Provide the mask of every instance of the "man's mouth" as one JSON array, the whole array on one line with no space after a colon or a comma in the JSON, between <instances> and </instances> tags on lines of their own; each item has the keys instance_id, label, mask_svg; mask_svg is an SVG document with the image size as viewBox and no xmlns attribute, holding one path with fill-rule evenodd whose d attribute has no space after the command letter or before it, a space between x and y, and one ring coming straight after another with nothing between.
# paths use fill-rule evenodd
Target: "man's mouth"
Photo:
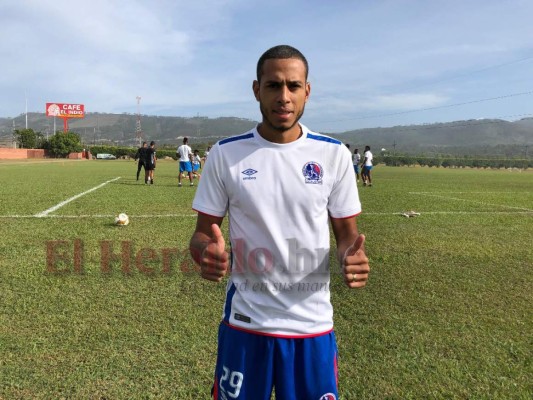
<instances>
[{"instance_id":1,"label":"man's mouth","mask_svg":"<svg viewBox=\"0 0 533 400\"><path fill-rule=\"evenodd\" d=\"M274 110L274 113L281 117L288 117L292 112L293 111L285 110Z\"/></svg>"}]
</instances>

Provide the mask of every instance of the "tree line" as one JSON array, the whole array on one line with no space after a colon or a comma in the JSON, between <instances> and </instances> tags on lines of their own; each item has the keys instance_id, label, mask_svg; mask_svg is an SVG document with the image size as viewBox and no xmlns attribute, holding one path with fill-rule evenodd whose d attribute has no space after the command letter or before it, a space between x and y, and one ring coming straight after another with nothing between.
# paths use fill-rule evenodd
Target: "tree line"
<instances>
[{"instance_id":1,"label":"tree line","mask_svg":"<svg viewBox=\"0 0 533 400\"><path fill-rule=\"evenodd\" d=\"M424 166L433 167L456 168L492 168L496 169L505 168L518 168L522 169L533 168L533 159L519 158L492 158L472 156L456 157L446 156L436 156L432 157L411 155L383 155L375 157L375 163L382 163L388 166Z\"/></svg>"},{"instance_id":2,"label":"tree line","mask_svg":"<svg viewBox=\"0 0 533 400\"><path fill-rule=\"evenodd\" d=\"M388 166L420 166L454 168L518 168L522 169L533 168L533 159L521 157L491 157L474 155L468 156L445 156L441 155L427 156L404 154L391 154L383 153L375 156L375 164L384 164ZM107 145L99 146L83 146L80 135L74 132L57 132L47 139L41 132L36 132L31 129L18 129L13 132L19 147L30 149L34 148L46 149L52 157L67 157L71 153L80 152L84 149L88 150L94 155L101 153L114 154L117 158L126 157L133 158L138 150L134 147L114 146ZM157 149L158 158L169 157L176 159L175 148L168 146L164 146ZM195 147L202 155L208 145L199 142Z\"/></svg>"}]
</instances>

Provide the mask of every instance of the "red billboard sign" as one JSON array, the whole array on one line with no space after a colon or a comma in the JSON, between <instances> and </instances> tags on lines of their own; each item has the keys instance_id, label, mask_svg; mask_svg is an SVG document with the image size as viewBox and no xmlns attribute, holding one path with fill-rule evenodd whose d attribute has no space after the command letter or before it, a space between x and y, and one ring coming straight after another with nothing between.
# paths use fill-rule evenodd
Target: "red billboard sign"
<instances>
[{"instance_id":1,"label":"red billboard sign","mask_svg":"<svg viewBox=\"0 0 533 400\"><path fill-rule=\"evenodd\" d=\"M84 104L51 103L46 103L46 116L54 116L62 118L84 118Z\"/></svg>"}]
</instances>

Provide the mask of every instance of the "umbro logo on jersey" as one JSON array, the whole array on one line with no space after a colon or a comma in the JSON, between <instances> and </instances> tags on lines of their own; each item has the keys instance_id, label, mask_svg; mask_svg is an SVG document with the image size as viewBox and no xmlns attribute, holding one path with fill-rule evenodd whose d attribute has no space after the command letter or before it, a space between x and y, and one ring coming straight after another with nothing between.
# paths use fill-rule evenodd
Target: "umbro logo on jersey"
<instances>
[{"instance_id":1,"label":"umbro logo on jersey","mask_svg":"<svg viewBox=\"0 0 533 400\"><path fill-rule=\"evenodd\" d=\"M241 172L243 174L247 176L242 179L245 180L254 180L257 178L254 176L257 172L259 172L253 169L249 168Z\"/></svg>"}]
</instances>

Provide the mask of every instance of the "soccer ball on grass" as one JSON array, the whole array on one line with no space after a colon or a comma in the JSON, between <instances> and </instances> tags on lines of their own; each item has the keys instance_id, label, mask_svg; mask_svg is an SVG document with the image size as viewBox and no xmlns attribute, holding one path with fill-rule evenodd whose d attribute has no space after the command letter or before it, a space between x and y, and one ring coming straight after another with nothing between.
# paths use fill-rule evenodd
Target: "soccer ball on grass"
<instances>
[{"instance_id":1,"label":"soccer ball on grass","mask_svg":"<svg viewBox=\"0 0 533 400\"><path fill-rule=\"evenodd\" d=\"M129 224L129 219L128 215L124 213L120 213L116 218L115 216L115 225L120 226L125 226Z\"/></svg>"}]
</instances>

